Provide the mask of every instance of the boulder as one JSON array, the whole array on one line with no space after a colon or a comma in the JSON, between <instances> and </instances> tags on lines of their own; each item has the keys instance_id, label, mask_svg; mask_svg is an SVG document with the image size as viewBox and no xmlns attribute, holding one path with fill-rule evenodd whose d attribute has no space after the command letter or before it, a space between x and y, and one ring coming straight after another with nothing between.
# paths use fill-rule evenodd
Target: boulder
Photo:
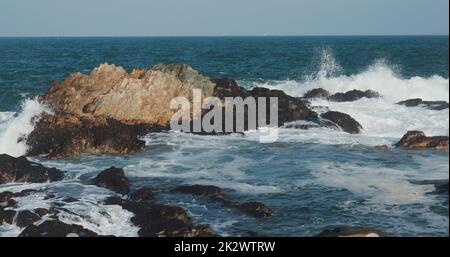
<instances>
[{"instance_id":1,"label":"boulder","mask_svg":"<svg viewBox=\"0 0 450 257\"><path fill-rule=\"evenodd\" d=\"M38 221L41 219L39 215L30 211L26 210L24 211L22 211L18 212L16 220L16 225L21 228L26 227L30 225L34 224L34 222Z\"/></svg>"},{"instance_id":2,"label":"boulder","mask_svg":"<svg viewBox=\"0 0 450 257\"><path fill-rule=\"evenodd\" d=\"M5 154L0 154L0 184L11 183L42 183L50 181L51 182L62 180L64 176L63 172L55 168L46 168L40 164L28 161L25 157L16 158Z\"/></svg>"},{"instance_id":3,"label":"boulder","mask_svg":"<svg viewBox=\"0 0 450 257\"><path fill-rule=\"evenodd\" d=\"M317 88L309 91L304 94L303 98L308 99L320 98L327 99L330 95L330 93L326 90L322 88Z\"/></svg>"},{"instance_id":4,"label":"boulder","mask_svg":"<svg viewBox=\"0 0 450 257\"><path fill-rule=\"evenodd\" d=\"M441 110L448 109L449 107L449 103L444 101L423 101L422 99L418 98L414 99L410 99L396 103L399 105L402 105L408 107L414 107L421 106L429 109L436 110Z\"/></svg>"},{"instance_id":5,"label":"boulder","mask_svg":"<svg viewBox=\"0 0 450 257\"><path fill-rule=\"evenodd\" d=\"M3 211L3 222L9 224L13 224L15 220L17 212L16 211L11 209L8 209Z\"/></svg>"},{"instance_id":6,"label":"boulder","mask_svg":"<svg viewBox=\"0 0 450 257\"><path fill-rule=\"evenodd\" d=\"M239 86L235 80L234 80L226 78L222 79L217 79L212 81L216 84L215 86L213 95L218 98L222 99L226 97L240 97L244 99L250 96L250 94L247 90L242 87Z\"/></svg>"},{"instance_id":7,"label":"boulder","mask_svg":"<svg viewBox=\"0 0 450 257\"><path fill-rule=\"evenodd\" d=\"M135 214L135 215L131 220L135 225L141 227L137 234L141 237L208 237L215 235L209 226L199 225L193 225L191 220L185 210L179 207L175 207L151 203L149 202L139 202L121 199L120 197L111 197L105 200L105 204L112 205L119 205L123 208Z\"/></svg>"},{"instance_id":8,"label":"boulder","mask_svg":"<svg viewBox=\"0 0 450 257\"><path fill-rule=\"evenodd\" d=\"M86 229L81 226L77 225L72 225L66 224L60 221L54 220L48 220L37 226L35 225L31 225L27 227L20 233L19 237L66 237L71 234L72 235L76 235L79 237L94 237L99 236L94 232Z\"/></svg>"},{"instance_id":9,"label":"boulder","mask_svg":"<svg viewBox=\"0 0 450 257\"><path fill-rule=\"evenodd\" d=\"M329 111L320 115L321 118L328 120L334 123L338 126L344 131L351 134L357 134L361 132L362 126L354 119L349 115L342 113L333 111Z\"/></svg>"},{"instance_id":10,"label":"boulder","mask_svg":"<svg viewBox=\"0 0 450 257\"><path fill-rule=\"evenodd\" d=\"M350 102L358 100L362 98L379 98L380 94L374 91L368 90L364 91L358 90L354 90L343 93L337 93L328 97L329 102L330 101L337 102Z\"/></svg>"},{"instance_id":11,"label":"boulder","mask_svg":"<svg viewBox=\"0 0 450 257\"><path fill-rule=\"evenodd\" d=\"M408 131L401 139L401 140L393 146L400 148L413 149L428 149L445 150L449 150L449 138L444 136L427 137L424 132L420 131Z\"/></svg>"},{"instance_id":12,"label":"boulder","mask_svg":"<svg viewBox=\"0 0 450 257\"><path fill-rule=\"evenodd\" d=\"M339 227L332 229L327 229L322 232L315 237L389 237L389 235L379 230L374 229L365 227L355 226L345 226L343 227Z\"/></svg>"},{"instance_id":13,"label":"boulder","mask_svg":"<svg viewBox=\"0 0 450 257\"><path fill-rule=\"evenodd\" d=\"M14 194L12 192L6 191L1 193L0 194L0 206L6 206L8 202L13 196Z\"/></svg>"},{"instance_id":14,"label":"boulder","mask_svg":"<svg viewBox=\"0 0 450 257\"><path fill-rule=\"evenodd\" d=\"M113 167L108 169L101 172L92 180L92 183L97 186L100 187L106 188L113 191L124 195L129 193L130 188L130 184L129 180L125 175L123 170L121 169L115 168Z\"/></svg>"}]
</instances>

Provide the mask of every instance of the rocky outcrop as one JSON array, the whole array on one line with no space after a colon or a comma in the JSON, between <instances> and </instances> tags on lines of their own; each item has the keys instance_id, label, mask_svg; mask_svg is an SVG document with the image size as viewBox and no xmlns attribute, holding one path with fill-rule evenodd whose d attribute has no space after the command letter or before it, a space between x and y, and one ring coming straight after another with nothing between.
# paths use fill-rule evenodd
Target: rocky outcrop
<instances>
[{"instance_id":1,"label":"rocky outcrop","mask_svg":"<svg viewBox=\"0 0 450 257\"><path fill-rule=\"evenodd\" d=\"M364 98L379 98L380 94L374 91L370 90L362 91L358 90L354 90L343 93L337 93L328 97L329 102L330 101L337 102L350 102L358 100Z\"/></svg>"},{"instance_id":2,"label":"rocky outcrop","mask_svg":"<svg viewBox=\"0 0 450 257\"><path fill-rule=\"evenodd\" d=\"M64 173L56 168L46 168L40 164L29 161L24 157L15 158L5 154L1 154L0 157L0 184L13 183L40 183L58 181L63 179Z\"/></svg>"},{"instance_id":3,"label":"rocky outcrop","mask_svg":"<svg viewBox=\"0 0 450 257\"><path fill-rule=\"evenodd\" d=\"M199 225L200 226L193 225L191 219L187 214L185 210L179 207L175 207L151 203L149 202L138 202L131 200L125 200L119 197L112 197L105 200L105 204L112 205L119 205L124 209L136 214L131 220L135 225L141 227L137 234L141 237L205 237L214 236L213 232L209 226Z\"/></svg>"},{"instance_id":4,"label":"rocky outcrop","mask_svg":"<svg viewBox=\"0 0 450 257\"><path fill-rule=\"evenodd\" d=\"M332 229L327 229L322 232L315 237L389 237L389 235L379 230L374 229L365 227L355 226L345 226L343 227L339 227Z\"/></svg>"},{"instance_id":5,"label":"rocky outcrop","mask_svg":"<svg viewBox=\"0 0 450 257\"><path fill-rule=\"evenodd\" d=\"M56 83L41 99L58 114L69 114L94 120L99 117L112 119L124 124L135 125L140 124L166 126L170 120L175 111L170 109L170 103L172 99L179 96L192 99L192 88L201 89L204 97L211 96L214 90L214 83L206 77L201 75L189 66L180 64L174 65L159 65L150 70L142 69L137 69L128 74L123 68L112 65L103 64L92 71L90 75L85 75L78 73L73 74L62 83Z\"/></svg>"},{"instance_id":6,"label":"rocky outcrop","mask_svg":"<svg viewBox=\"0 0 450 257\"><path fill-rule=\"evenodd\" d=\"M175 192L186 194L190 194L194 195L208 198L212 200L217 201L223 204L228 207L236 209L250 216L258 218L266 218L272 216L272 212L267 206L262 203L258 202L249 202L241 204L233 201L226 197L222 190L218 187L209 185L182 185L175 188L174 191Z\"/></svg>"},{"instance_id":7,"label":"rocky outcrop","mask_svg":"<svg viewBox=\"0 0 450 257\"><path fill-rule=\"evenodd\" d=\"M145 202L152 201L154 198L154 192L149 188L145 187L135 191L131 194L130 195L130 199L137 202Z\"/></svg>"},{"instance_id":8,"label":"rocky outcrop","mask_svg":"<svg viewBox=\"0 0 450 257\"><path fill-rule=\"evenodd\" d=\"M414 99L410 99L396 103L399 105L402 105L408 107L415 107L419 106L434 110L441 110L448 109L449 107L449 103L444 101L423 101L422 99L418 98Z\"/></svg>"},{"instance_id":9,"label":"rocky outcrop","mask_svg":"<svg viewBox=\"0 0 450 257\"><path fill-rule=\"evenodd\" d=\"M92 180L92 183L99 187L101 187L106 188L123 195L128 194L130 190L130 184L129 180L125 175L123 170L121 169L115 168L113 167L103 171Z\"/></svg>"},{"instance_id":10,"label":"rocky outcrop","mask_svg":"<svg viewBox=\"0 0 450 257\"><path fill-rule=\"evenodd\" d=\"M305 99L309 99L320 98L327 99L330 95L330 93L326 90L322 88L315 88L317 89L313 89L305 93L303 97Z\"/></svg>"},{"instance_id":11,"label":"rocky outcrop","mask_svg":"<svg viewBox=\"0 0 450 257\"><path fill-rule=\"evenodd\" d=\"M328 120L332 122L338 126L344 131L351 134L357 134L361 132L362 126L354 119L350 116L346 114L338 112L333 111L329 111L320 115L321 118Z\"/></svg>"},{"instance_id":12,"label":"rocky outcrop","mask_svg":"<svg viewBox=\"0 0 450 257\"><path fill-rule=\"evenodd\" d=\"M35 225L31 225L26 228L18 237L94 237L99 236L94 232L86 229L81 226L77 225L72 225L66 224L60 221L54 220L48 220L37 226Z\"/></svg>"},{"instance_id":13,"label":"rocky outcrop","mask_svg":"<svg viewBox=\"0 0 450 257\"><path fill-rule=\"evenodd\" d=\"M402 138L399 142L395 144L395 147L401 148L412 149L428 149L445 150L449 150L449 138L444 136L427 137L424 132L420 131L408 131Z\"/></svg>"},{"instance_id":14,"label":"rocky outcrop","mask_svg":"<svg viewBox=\"0 0 450 257\"><path fill-rule=\"evenodd\" d=\"M58 158L88 153L128 154L134 153L144 148L146 143L138 137L151 132L161 131L163 128L156 126L148 125L128 125L109 118L105 119L100 118L93 120L78 117L73 115L55 116L46 114L42 114L34 129L27 139L28 150L27 154L32 156L39 155L46 155L50 158Z\"/></svg>"}]
</instances>

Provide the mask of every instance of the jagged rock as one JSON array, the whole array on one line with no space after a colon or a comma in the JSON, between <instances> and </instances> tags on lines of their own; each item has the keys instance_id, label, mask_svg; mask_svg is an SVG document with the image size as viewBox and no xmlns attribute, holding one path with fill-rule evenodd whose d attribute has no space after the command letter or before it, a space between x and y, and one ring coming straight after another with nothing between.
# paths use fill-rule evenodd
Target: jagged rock
<instances>
[{"instance_id":1,"label":"jagged rock","mask_svg":"<svg viewBox=\"0 0 450 257\"><path fill-rule=\"evenodd\" d=\"M226 79L217 79L212 81L216 84L213 95L218 98L222 99L226 97L240 97L244 99L250 96L250 93L245 89L239 86L235 80L224 78Z\"/></svg>"},{"instance_id":2,"label":"jagged rock","mask_svg":"<svg viewBox=\"0 0 450 257\"><path fill-rule=\"evenodd\" d=\"M129 193L130 187L129 179L125 176L124 171L121 169L115 168L113 167L111 168L103 171L92 180L92 183L100 187L106 188L108 189L124 195Z\"/></svg>"},{"instance_id":3,"label":"jagged rock","mask_svg":"<svg viewBox=\"0 0 450 257\"><path fill-rule=\"evenodd\" d=\"M145 147L145 142L138 137L151 132L157 132L163 130L163 127L142 125L127 125L111 119L97 119L94 121L83 118L81 119L72 115L66 115L62 117L58 117L46 114L43 114L33 130L27 139L28 150L27 154L32 156L39 155L46 155L50 158L58 158L76 155L83 153L129 154L137 152Z\"/></svg>"},{"instance_id":4,"label":"jagged rock","mask_svg":"<svg viewBox=\"0 0 450 257\"><path fill-rule=\"evenodd\" d=\"M369 90L363 91L357 90L353 90L343 93L337 93L328 97L329 102L330 101L339 102L350 102L358 100L362 98L379 98L380 94L374 91Z\"/></svg>"},{"instance_id":5,"label":"jagged rock","mask_svg":"<svg viewBox=\"0 0 450 257\"><path fill-rule=\"evenodd\" d=\"M336 124L337 125L344 131L351 134L357 134L361 132L362 126L354 119L350 116L346 114L338 112L332 111L328 111L328 112L321 114L321 118L328 120Z\"/></svg>"},{"instance_id":6,"label":"jagged rock","mask_svg":"<svg viewBox=\"0 0 450 257\"><path fill-rule=\"evenodd\" d=\"M132 125L141 124L167 126L175 111L170 109L170 103L172 99L179 96L192 99L192 88L201 89L204 97L212 96L214 89L214 83L206 77L201 75L189 66L181 64L171 65L158 65L149 70L137 69L128 74L123 68L112 65L103 64L92 71L90 75L83 75L79 73L73 74L62 83L57 83L41 98L56 112L94 119L99 117L110 118L119 122Z\"/></svg>"},{"instance_id":7,"label":"jagged rock","mask_svg":"<svg viewBox=\"0 0 450 257\"><path fill-rule=\"evenodd\" d=\"M43 183L48 181L52 182L62 180L64 175L63 172L55 168L46 168L40 164L29 161L24 157L15 158L5 154L1 154L0 157L0 184L11 183L15 182L18 183Z\"/></svg>"},{"instance_id":8,"label":"jagged rock","mask_svg":"<svg viewBox=\"0 0 450 257\"><path fill-rule=\"evenodd\" d=\"M86 229L81 226L77 225L72 225L66 224L60 221L52 220L48 220L37 226L35 225L31 225L25 228L19 236L20 237L65 237L71 234L75 234L80 237L94 237L99 236L94 232Z\"/></svg>"},{"instance_id":9,"label":"jagged rock","mask_svg":"<svg viewBox=\"0 0 450 257\"><path fill-rule=\"evenodd\" d=\"M414 99L410 99L396 103L399 105L403 105L407 107L411 107L422 106L429 109L436 110L441 110L448 109L449 107L449 103L444 101L423 101L422 99L418 98Z\"/></svg>"},{"instance_id":10,"label":"jagged rock","mask_svg":"<svg viewBox=\"0 0 450 257\"><path fill-rule=\"evenodd\" d=\"M140 202L125 200L118 197L111 197L105 200L105 204L112 205L119 205L123 208L135 214L135 215L131 220L135 225L141 227L137 234L141 237L205 237L214 236L213 232L209 226L200 225L200 226L193 225L191 220L184 209L177 207L168 206L146 202Z\"/></svg>"},{"instance_id":11,"label":"jagged rock","mask_svg":"<svg viewBox=\"0 0 450 257\"><path fill-rule=\"evenodd\" d=\"M258 202L250 202L239 205L237 208L244 213L251 216L258 218L266 218L272 216L272 212L265 204Z\"/></svg>"},{"instance_id":12,"label":"jagged rock","mask_svg":"<svg viewBox=\"0 0 450 257\"><path fill-rule=\"evenodd\" d=\"M322 232L318 235L315 237L389 237L389 235L388 234L378 230L370 228L357 226L345 226L343 227L339 227L332 229L327 229Z\"/></svg>"},{"instance_id":13,"label":"jagged rock","mask_svg":"<svg viewBox=\"0 0 450 257\"><path fill-rule=\"evenodd\" d=\"M150 188L144 187L134 192L130 195L130 199L137 202L146 201L150 201L154 199L154 193Z\"/></svg>"},{"instance_id":14,"label":"jagged rock","mask_svg":"<svg viewBox=\"0 0 450 257\"><path fill-rule=\"evenodd\" d=\"M330 96L330 93L326 90L322 88L315 88L317 89L313 89L305 93L303 97L305 99L322 98L326 99L327 98Z\"/></svg>"},{"instance_id":15,"label":"jagged rock","mask_svg":"<svg viewBox=\"0 0 450 257\"><path fill-rule=\"evenodd\" d=\"M431 137L427 137L424 132L420 131L408 131L402 138L399 142L395 144L395 147L401 148L414 149L428 149L445 150L449 150L449 138L444 136Z\"/></svg>"},{"instance_id":16,"label":"jagged rock","mask_svg":"<svg viewBox=\"0 0 450 257\"><path fill-rule=\"evenodd\" d=\"M41 219L39 215L30 211L26 210L27 211L20 211L17 215L16 221L16 225L21 228L26 227L33 224L37 221Z\"/></svg>"}]
</instances>

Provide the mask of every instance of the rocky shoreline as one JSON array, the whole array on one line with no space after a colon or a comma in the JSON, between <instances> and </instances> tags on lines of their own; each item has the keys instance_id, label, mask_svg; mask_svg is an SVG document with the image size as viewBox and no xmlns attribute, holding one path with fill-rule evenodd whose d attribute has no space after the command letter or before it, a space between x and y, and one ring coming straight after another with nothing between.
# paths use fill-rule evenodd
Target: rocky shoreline
<instances>
[{"instance_id":1,"label":"rocky shoreline","mask_svg":"<svg viewBox=\"0 0 450 257\"><path fill-rule=\"evenodd\" d=\"M333 95L323 89L314 89L300 98L287 95L283 91L264 88L245 89L232 79L210 79L186 65L159 65L150 70L140 69L128 73L121 68L113 65L102 65L87 75L75 73L62 82L56 82L47 93L39 97L39 101L51 109L53 113L42 113L35 121L34 129L24 140L28 146L27 156L44 156L50 159L66 158L88 153L126 155L138 152L146 146L141 137L149 133L169 130L169 121L174 112L169 107L170 100L179 95L192 100L191 89L202 89L202 98L213 96L223 100L227 97L258 97L263 98L278 97L279 121L277 125L281 127L295 121L307 121L308 125L291 126L297 129L306 129L321 127L340 130L350 134L359 134L364 130L363 126L350 115L332 110L320 111L310 106L310 99L319 98L337 102L355 101L364 98L378 98L382 96L376 92L354 90ZM156 202L152 189L144 187L131 191L131 183L123 169L111 167L89 181L93 185L110 190L117 195L104 199L104 204L118 206L134 215L131 221L139 228L138 235L144 237L189 237L218 236L210 226L194 224L187 211L179 207L166 205ZM59 220L58 215L64 207L64 202L79 201L79 199L65 199L60 205L49 208L38 208L31 210L16 210L16 199L39 191L35 190L26 190L18 193L0 192L0 224L14 224L23 229L20 237L55 236L72 236L87 237L112 235L100 235L79 225L67 224ZM15 158L8 155L0 155L0 184L15 183L43 183L63 180L65 172L54 168L47 168L24 157ZM257 219L269 219L274 214L270 207L260 202L238 202L227 197L218 186L207 185L182 185L168 190L174 192L208 199ZM393 147L411 150L431 149L448 151L448 137L427 137L422 131L409 131ZM338 227L328 229L317 235L321 237L353 237L390 236L384 232L365 227ZM397 103L411 107L433 108L437 110L448 108L448 103L417 100ZM448 195L448 182L435 184L437 194Z\"/></svg>"}]
</instances>

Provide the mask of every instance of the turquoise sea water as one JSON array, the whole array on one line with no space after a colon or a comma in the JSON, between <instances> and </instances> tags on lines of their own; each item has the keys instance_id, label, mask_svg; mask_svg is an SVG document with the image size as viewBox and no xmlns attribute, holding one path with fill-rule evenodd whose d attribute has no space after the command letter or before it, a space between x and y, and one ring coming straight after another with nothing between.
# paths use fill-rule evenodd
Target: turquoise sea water
<instances>
[{"instance_id":1,"label":"turquoise sea water","mask_svg":"<svg viewBox=\"0 0 450 257\"><path fill-rule=\"evenodd\" d=\"M138 67L150 67L159 63L186 63L212 78L231 77L247 88L262 86L280 89L294 96L300 96L308 89L323 87L333 93L355 89L379 91L383 99L364 99L349 103L332 103L318 100L311 104L349 113L365 127L361 135L352 135L328 129L298 130L281 128L279 141L272 144L259 144L257 131L244 135L209 137L172 133L151 134L146 137L147 147L143 152L130 156L87 155L53 162L40 157L31 159L67 171L68 180L45 185L43 190L61 196L69 195L84 200L67 206L72 213L61 213L61 220L79 224L103 234L134 236L137 230L129 220L130 216L119 209L99 204L111 192L83 184L103 169L113 166L124 168L134 187L149 185L158 193L157 200L186 208L198 223L209 224L222 235L245 235L249 230L272 236L312 236L327 227L342 225L359 225L377 228L397 236L449 236L448 197L431 195L434 186L417 182L449 178L449 152L389 150L376 150L373 146L394 143L408 130L423 130L429 135L449 135L449 110L435 111L420 107L408 108L396 105L398 101L419 97L425 100L449 100L448 61L448 36L415 37L268 37L160 38L0 38L0 152L19 156L25 148L15 140L31 131L30 119L42 109L32 100L33 96L44 93L55 79L62 79L73 72L89 73L93 68L105 62L122 66L129 71ZM180 184L210 184L222 187L231 198L241 201L257 200L266 203L274 212L274 216L266 220L253 219L204 199L170 193L171 189ZM20 199L19 204L23 209L53 205L52 201L37 195ZM17 235L20 231L17 227L0 225L0 235ZM43 185L0 185L0 191L15 190Z\"/></svg>"}]
</instances>

